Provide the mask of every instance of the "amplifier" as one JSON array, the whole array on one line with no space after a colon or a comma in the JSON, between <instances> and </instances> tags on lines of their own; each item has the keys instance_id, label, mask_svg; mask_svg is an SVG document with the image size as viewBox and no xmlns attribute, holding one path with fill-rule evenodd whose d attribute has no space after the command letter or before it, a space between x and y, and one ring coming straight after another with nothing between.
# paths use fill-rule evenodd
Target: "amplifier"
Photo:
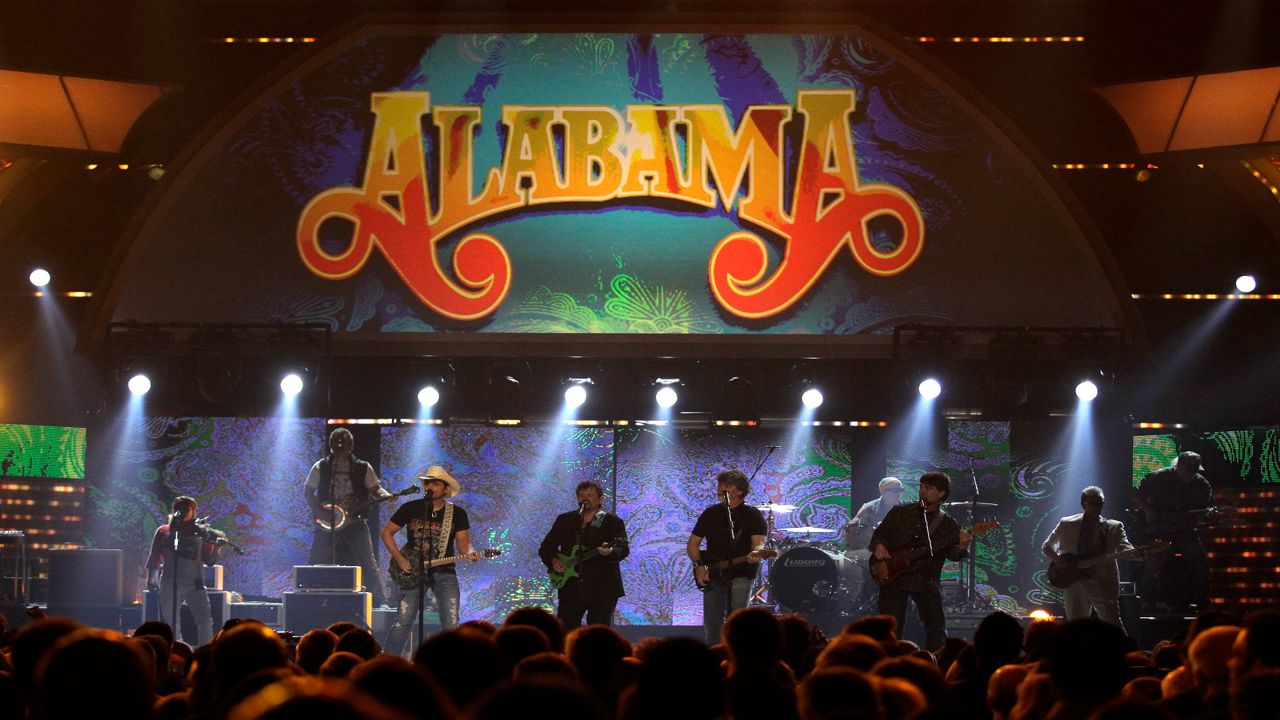
<instances>
[{"instance_id":1,"label":"amplifier","mask_svg":"<svg viewBox=\"0 0 1280 720\"><path fill-rule=\"evenodd\" d=\"M358 566L328 565L296 565L294 569L294 585L296 590L305 592L316 591L337 591L358 592L363 590L362 575L362 568Z\"/></svg>"},{"instance_id":2,"label":"amplifier","mask_svg":"<svg viewBox=\"0 0 1280 720\"><path fill-rule=\"evenodd\" d=\"M281 628L282 603L266 602L233 602L230 606L230 618L250 618L255 619L274 629Z\"/></svg>"},{"instance_id":3,"label":"amplifier","mask_svg":"<svg viewBox=\"0 0 1280 720\"><path fill-rule=\"evenodd\" d=\"M220 591L224 590L224 566L219 564L211 566L203 566L203 581L207 590Z\"/></svg>"},{"instance_id":4,"label":"amplifier","mask_svg":"<svg viewBox=\"0 0 1280 720\"><path fill-rule=\"evenodd\" d=\"M372 625L372 594L363 592L336 592L308 591L304 592L284 592L283 596L282 628L300 636L311 629L325 628L339 621L349 621L369 630Z\"/></svg>"}]
</instances>

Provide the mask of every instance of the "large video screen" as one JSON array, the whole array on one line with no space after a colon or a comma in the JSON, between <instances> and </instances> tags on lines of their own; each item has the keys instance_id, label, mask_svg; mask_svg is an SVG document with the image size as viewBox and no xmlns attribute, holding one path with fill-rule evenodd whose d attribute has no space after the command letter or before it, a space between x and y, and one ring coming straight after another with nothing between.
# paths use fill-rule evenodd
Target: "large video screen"
<instances>
[{"instance_id":1,"label":"large video screen","mask_svg":"<svg viewBox=\"0 0 1280 720\"><path fill-rule=\"evenodd\" d=\"M0 477L45 477L69 479L83 479L85 471L86 428L14 424L0 424Z\"/></svg>"}]
</instances>

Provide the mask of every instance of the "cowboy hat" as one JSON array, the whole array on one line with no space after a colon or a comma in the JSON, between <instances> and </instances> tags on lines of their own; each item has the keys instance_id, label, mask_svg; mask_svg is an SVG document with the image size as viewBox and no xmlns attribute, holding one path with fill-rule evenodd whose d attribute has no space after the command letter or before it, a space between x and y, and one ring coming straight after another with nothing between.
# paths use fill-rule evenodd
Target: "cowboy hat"
<instances>
[{"instance_id":1,"label":"cowboy hat","mask_svg":"<svg viewBox=\"0 0 1280 720\"><path fill-rule=\"evenodd\" d=\"M421 472L417 475L417 479L424 481L436 480L445 483L448 489L447 493L447 497L455 497L460 491L460 483L454 478L442 467L437 465L429 467L425 472Z\"/></svg>"}]
</instances>

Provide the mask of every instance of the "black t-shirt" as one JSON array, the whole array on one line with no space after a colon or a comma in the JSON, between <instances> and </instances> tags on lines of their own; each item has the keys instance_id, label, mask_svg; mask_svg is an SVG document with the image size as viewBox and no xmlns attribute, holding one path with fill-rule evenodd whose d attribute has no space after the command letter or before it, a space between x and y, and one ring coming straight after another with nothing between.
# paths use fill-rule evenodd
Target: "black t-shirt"
<instances>
[{"instance_id":1,"label":"black t-shirt","mask_svg":"<svg viewBox=\"0 0 1280 720\"><path fill-rule=\"evenodd\" d=\"M703 510L691 534L706 539L706 549L701 556L704 562L723 561L749 554L752 549L752 536L762 536L767 534L767 526L763 515L759 509L751 505L744 503L731 511L737 540L731 540L725 503L718 503ZM747 563L730 568L724 575L728 577L754 577L758 566L756 563Z\"/></svg>"},{"instance_id":2,"label":"black t-shirt","mask_svg":"<svg viewBox=\"0 0 1280 720\"><path fill-rule=\"evenodd\" d=\"M425 531L435 534L434 542L437 547L442 540L439 536L447 505L431 513L430 520L424 524L423 517L425 498L408 502L398 508L391 518L390 522L405 529L408 537L402 549L418 548L418 551L425 554L428 550L428 537ZM455 505L453 511L453 520L446 547L442 556L447 557L458 554L455 541L458 532L470 529L468 515L464 509ZM456 573L455 564L438 566L433 572L445 572Z\"/></svg>"}]
</instances>

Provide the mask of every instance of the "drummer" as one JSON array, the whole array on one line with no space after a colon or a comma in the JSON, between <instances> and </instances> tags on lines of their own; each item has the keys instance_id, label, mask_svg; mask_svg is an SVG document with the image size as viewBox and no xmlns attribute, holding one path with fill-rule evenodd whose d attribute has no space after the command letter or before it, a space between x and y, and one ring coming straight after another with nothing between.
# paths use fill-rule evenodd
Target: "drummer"
<instances>
[{"instance_id":1,"label":"drummer","mask_svg":"<svg viewBox=\"0 0 1280 720\"><path fill-rule=\"evenodd\" d=\"M863 504L845 528L845 539L847 552L867 550L871 534L891 508L899 504L903 493L903 484L898 478L890 476L880 480L878 484L879 497Z\"/></svg>"}]
</instances>

